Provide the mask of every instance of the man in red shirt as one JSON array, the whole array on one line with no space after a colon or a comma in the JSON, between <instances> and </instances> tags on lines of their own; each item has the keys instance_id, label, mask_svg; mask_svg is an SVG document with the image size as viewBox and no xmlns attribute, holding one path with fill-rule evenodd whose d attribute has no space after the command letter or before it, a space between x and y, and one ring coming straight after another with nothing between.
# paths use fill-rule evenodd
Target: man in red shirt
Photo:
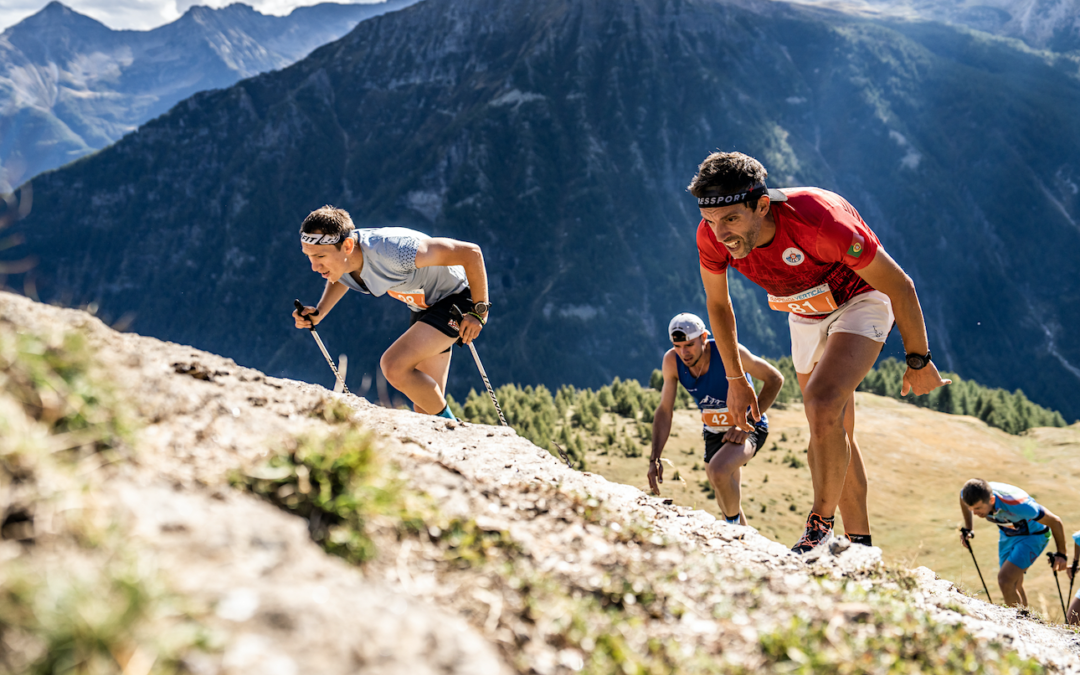
<instances>
[{"instance_id":1,"label":"man in red shirt","mask_svg":"<svg viewBox=\"0 0 1080 675\"><path fill-rule=\"evenodd\" d=\"M873 365L895 320L908 353L901 394L925 394L950 381L942 379L932 361L923 317L913 282L887 253L854 208L838 194L815 188L767 189L767 172L760 162L742 153L716 153L707 156L688 189L697 199L702 218L697 233L700 266L712 332L730 383L727 400L730 410L749 408L753 420L761 419L758 404L740 358L735 317L728 291L726 269L731 266L768 291L770 308L789 313L793 360L803 395L810 432L808 460L814 486L814 501L805 532L792 550L802 553L813 549L831 536L835 511L839 508L850 540L870 545L870 529L866 504L866 475L854 433L854 391ZM738 427L750 432L752 422L739 420Z\"/></svg>"}]
</instances>

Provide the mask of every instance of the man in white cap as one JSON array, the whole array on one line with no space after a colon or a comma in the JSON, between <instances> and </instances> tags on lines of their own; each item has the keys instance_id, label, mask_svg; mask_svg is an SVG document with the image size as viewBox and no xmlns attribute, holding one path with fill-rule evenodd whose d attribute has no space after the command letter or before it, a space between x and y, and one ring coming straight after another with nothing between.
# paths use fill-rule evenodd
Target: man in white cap
<instances>
[{"instance_id":1,"label":"man in white cap","mask_svg":"<svg viewBox=\"0 0 1080 675\"><path fill-rule=\"evenodd\" d=\"M692 313L680 313L669 322L668 333L674 347L664 355L662 366L663 383L660 403L654 415L648 478L653 493L659 495L659 483L663 482L660 458L669 436L678 386L680 382L696 401L702 416L705 447L704 460L708 479L714 490L719 507L726 522L745 525L746 521L741 508L741 467L753 458L768 436L768 421L764 413L775 399L784 382L783 375L774 367L739 344L739 349L748 382L752 386L751 375L763 382L758 402L762 414L759 421L754 422L750 431L744 431L736 425L736 418L747 419L749 409L729 410L727 403L729 384L716 344L709 336L702 319Z\"/></svg>"},{"instance_id":2,"label":"man in white cap","mask_svg":"<svg viewBox=\"0 0 1080 675\"><path fill-rule=\"evenodd\" d=\"M327 281L318 305L293 312L296 328L308 328L322 321L349 289L378 297L385 294L405 303L411 311L410 327L384 353L379 364L388 382L411 399L416 411L455 419L444 398L452 345L459 339L466 345L478 336L486 322L491 304L488 299L486 272L482 253L478 245L446 238L434 238L417 231L397 227L356 229L348 212L327 205L309 214L301 226L301 246L313 269ZM460 322L452 315L451 307L456 305L463 314Z\"/></svg>"}]
</instances>

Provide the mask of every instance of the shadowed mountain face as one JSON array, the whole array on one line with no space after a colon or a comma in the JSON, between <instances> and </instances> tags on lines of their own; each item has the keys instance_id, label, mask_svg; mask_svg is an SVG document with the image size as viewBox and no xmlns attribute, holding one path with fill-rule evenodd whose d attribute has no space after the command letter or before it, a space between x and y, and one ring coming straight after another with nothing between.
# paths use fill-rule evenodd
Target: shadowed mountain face
<instances>
[{"instance_id":1,"label":"shadowed mountain face","mask_svg":"<svg viewBox=\"0 0 1080 675\"><path fill-rule=\"evenodd\" d=\"M34 211L18 227L29 242L7 256L39 255L33 280L43 297L70 303L97 302L107 319L133 312L137 331L222 353L275 374L332 382L307 332L292 328L292 298L314 304L323 286L300 252L297 229L307 212L327 202L350 210L359 226L401 225L477 242L484 248L495 307L478 347L494 382L599 385L616 376L646 378L666 350L665 326L672 313L704 310L694 239L698 214L684 188L701 159L714 148L743 150L766 163L774 186L815 185L838 191L854 204L917 284L929 327L931 348L941 367L994 386L1021 387L1033 399L1077 418L1080 406L1070 394L1080 382L1080 297L1073 260L1080 247L1080 129L1074 120L1080 97L1075 63L929 24L879 24L792 6L679 0L427 2L369 21L290 68L193 97L107 150L34 181ZM319 328L331 351L350 353L352 385L407 325L407 310L396 301L349 295ZM764 292L735 276L733 292L742 341L757 352L779 356L789 349L784 317L764 308ZM480 384L470 364L458 356L450 390ZM901 352L895 333L887 352Z\"/></svg>"},{"instance_id":2,"label":"shadowed mountain face","mask_svg":"<svg viewBox=\"0 0 1080 675\"><path fill-rule=\"evenodd\" d=\"M324 4L297 9L285 17L263 15L246 5L237 4L218 10L200 6L192 7L180 20L150 31L115 31L54 1L39 13L0 33L0 185L14 184L103 147L198 91L228 86L243 78L289 65L319 46L342 36L363 19L409 5L413 0L393 0L375 5Z\"/></svg>"}]
</instances>

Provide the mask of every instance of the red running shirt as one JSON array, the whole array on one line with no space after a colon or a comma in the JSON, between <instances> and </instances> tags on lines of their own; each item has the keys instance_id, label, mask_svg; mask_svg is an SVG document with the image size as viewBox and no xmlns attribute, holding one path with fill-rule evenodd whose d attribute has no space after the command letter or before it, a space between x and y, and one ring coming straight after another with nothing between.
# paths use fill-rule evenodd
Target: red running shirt
<instances>
[{"instance_id":1,"label":"red running shirt","mask_svg":"<svg viewBox=\"0 0 1080 675\"><path fill-rule=\"evenodd\" d=\"M822 284L827 284L839 306L857 295L874 289L854 272L865 267L874 259L880 245L879 240L853 207L838 194L817 188L793 188L784 190L788 202L772 202L770 209L776 224L775 238L768 245L755 248L743 259L733 259L726 247L718 242L704 218L697 229L697 243L701 265L712 273L723 274L730 265L774 296L794 296ZM817 314L817 318L825 318L825 314Z\"/></svg>"}]
</instances>

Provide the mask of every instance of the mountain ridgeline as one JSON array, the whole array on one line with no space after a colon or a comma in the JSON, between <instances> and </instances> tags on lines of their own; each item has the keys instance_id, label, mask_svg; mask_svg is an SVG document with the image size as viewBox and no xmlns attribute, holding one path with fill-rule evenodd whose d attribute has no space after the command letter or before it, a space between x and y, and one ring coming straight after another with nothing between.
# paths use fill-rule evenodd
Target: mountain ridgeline
<instances>
[{"instance_id":1,"label":"mountain ridgeline","mask_svg":"<svg viewBox=\"0 0 1080 675\"><path fill-rule=\"evenodd\" d=\"M799 3L862 12L879 16L885 15L917 17L923 20L946 22L997 35L1018 39L1037 49L1048 49L1061 52L1080 52L1080 0L953 0L949 2L934 0L811 0L794 0Z\"/></svg>"},{"instance_id":2,"label":"mountain ridgeline","mask_svg":"<svg viewBox=\"0 0 1080 675\"><path fill-rule=\"evenodd\" d=\"M997 388L1022 389L1031 400L1079 417L1080 301L1074 258L1080 247L1080 80L1073 56L1031 51L1012 42L932 23L878 22L787 4L706 0L475 0L427 0L404 10L372 19L288 69L251 78L225 90L197 94L108 149L33 181L33 212L15 227L28 243L3 255L41 259L27 277L8 279L16 288L27 282L45 298L73 304L96 303L107 320L133 314L135 331L228 355L273 374L331 383L331 376L306 332L291 327L292 298L314 304L323 286L300 253L297 228L308 211L327 203L348 209L360 226L398 225L476 242L484 249L495 307L478 345L492 381L597 387L616 376L646 379L667 348L666 321L677 311L705 312L693 235L699 215L684 187L709 150L739 149L764 161L773 187L813 185L838 191L853 203L918 286L935 359L942 368ZM330 350L351 355L350 382L373 373L379 355L407 325L406 309L394 300L346 297L319 329ZM766 309L763 291L732 273L741 340L755 352L778 357L789 350L784 316ZM459 396L479 379L460 355L449 388ZM885 354L903 353L895 331Z\"/></svg>"},{"instance_id":3,"label":"mountain ridgeline","mask_svg":"<svg viewBox=\"0 0 1080 675\"><path fill-rule=\"evenodd\" d=\"M240 79L292 64L319 46L343 36L361 20L406 6L416 0L399 0L359 5L326 3L298 9L283 17L260 14L248 5L237 3L218 10L199 5L189 9L180 19L150 31L114 30L53 0L38 13L0 33L0 188L62 165L109 144L198 91L230 86Z\"/></svg>"}]
</instances>

